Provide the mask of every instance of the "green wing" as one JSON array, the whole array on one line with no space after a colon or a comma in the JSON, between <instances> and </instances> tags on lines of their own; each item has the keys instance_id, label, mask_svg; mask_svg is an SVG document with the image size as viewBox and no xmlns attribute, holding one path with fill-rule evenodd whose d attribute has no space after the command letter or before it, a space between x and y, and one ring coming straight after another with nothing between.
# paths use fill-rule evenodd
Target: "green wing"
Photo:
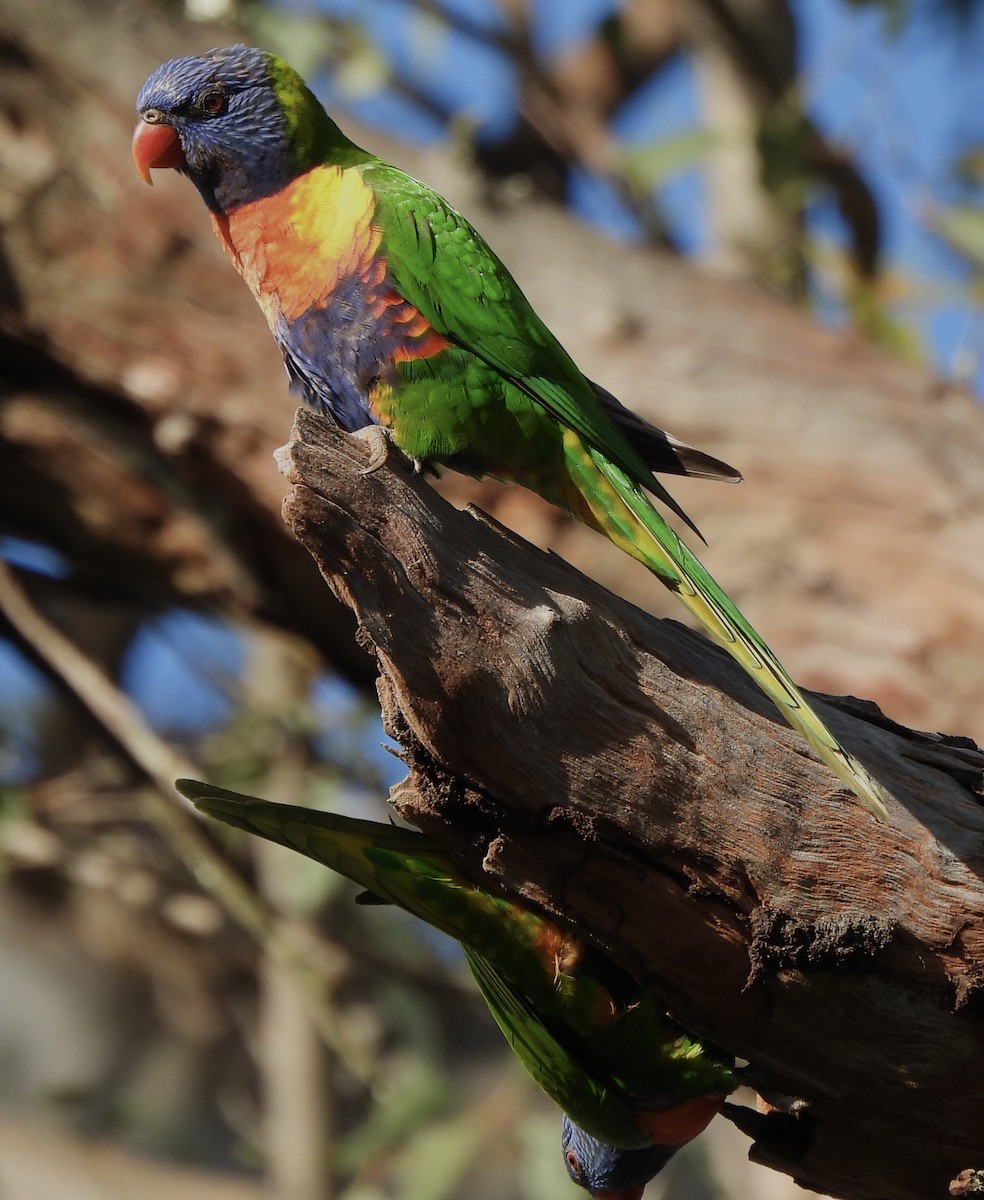
<instances>
[{"instance_id":1,"label":"green wing","mask_svg":"<svg viewBox=\"0 0 984 1200\"><path fill-rule=\"evenodd\" d=\"M593 960L578 940L532 909L474 885L427 836L411 830L288 805L273 804L210 785L180 779L178 789L206 814L294 849L351 878L375 896L404 909L459 941L495 1020L531 1076L583 1128L611 1145L627 1147L646 1144L646 1137L632 1116L632 1106L658 1109L695 1096L726 1095L735 1087L730 1068L666 1017L661 1000L633 984L631 995L618 1002L607 984L593 972Z\"/></svg>"},{"instance_id":2,"label":"green wing","mask_svg":"<svg viewBox=\"0 0 984 1200\"><path fill-rule=\"evenodd\" d=\"M425 835L412 830L294 806L274 804L196 781L178 780L177 788L205 814L296 850L355 881L375 896L398 906L450 936L488 960L540 1009L583 1035L592 1035L602 1019L614 1024L620 1010L604 983L579 969L583 950L580 941L534 910L476 885L454 865L445 852Z\"/></svg>"},{"instance_id":3,"label":"green wing","mask_svg":"<svg viewBox=\"0 0 984 1200\"><path fill-rule=\"evenodd\" d=\"M689 518L653 476L644 459L617 426L595 390L533 309L503 263L466 219L429 188L388 164L370 163L362 173L377 198L376 219L383 232L382 249L391 278L400 294L417 308L439 334L482 360L616 465L637 484L652 492L688 524Z\"/></svg>"},{"instance_id":4,"label":"green wing","mask_svg":"<svg viewBox=\"0 0 984 1200\"><path fill-rule=\"evenodd\" d=\"M603 1082L588 1071L581 1060L548 1028L543 1015L486 959L465 945L464 953L492 1016L515 1054L532 1078L582 1129L609 1145L628 1149L648 1146L652 1143L634 1117L631 1101L616 1084Z\"/></svg>"},{"instance_id":5,"label":"green wing","mask_svg":"<svg viewBox=\"0 0 984 1200\"><path fill-rule=\"evenodd\" d=\"M541 322L504 266L466 220L434 193L394 168L373 164L365 169L365 177L377 197L377 214L383 233L383 251L396 288L450 341L467 350L580 437L580 446L567 448L564 468L591 513L591 522L622 549L638 558L671 588L711 634L734 657L831 768L880 819L887 819L884 788L822 722L766 643L650 503L643 488L659 498L698 533L689 518L651 474L642 456L609 415L613 410L598 399L592 387ZM557 503L556 493L541 490L541 494Z\"/></svg>"}]
</instances>

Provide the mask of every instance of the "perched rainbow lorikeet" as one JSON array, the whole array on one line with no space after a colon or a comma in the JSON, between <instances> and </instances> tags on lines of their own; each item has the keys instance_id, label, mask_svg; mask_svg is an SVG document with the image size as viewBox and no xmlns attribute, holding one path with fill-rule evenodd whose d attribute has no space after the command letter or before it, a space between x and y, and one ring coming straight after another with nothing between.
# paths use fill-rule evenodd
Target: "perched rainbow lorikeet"
<instances>
[{"instance_id":1,"label":"perched rainbow lorikeet","mask_svg":"<svg viewBox=\"0 0 984 1200\"><path fill-rule=\"evenodd\" d=\"M192 180L208 206L216 234L266 316L293 382L307 403L331 415L344 430L365 435L371 447L369 471L383 464L390 442L418 465L442 466L522 484L601 532L651 570L734 657L822 758L876 815L885 818L884 791L858 760L840 745L754 629L659 514L650 494L687 520L652 471L736 479L734 470L649 425L584 376L535 313L503 264L466 220L432 190L349 141L290 65L268 52L239 45L164 63L140 90L132 154L147 182L152 168L176 168Z\"/></svg>"},{"instance_id":2,"label":"perched rainbow lorikeet","mask_svg":"<svg viewBox=\"0 0 984 1200\"><path fill-rule=\"evenodd\" d=\"M177 786L203 813L301 852L367 888L371 899L394 904L458 940L495 1021L529 1074L564 1111L562 1150L570 1177L599 1200L640 1200L646 1184L680 1148L704 1129L738 1083L732 1066L688 1035L667 1016L662 1003L594 949L532 909L475 885L437 844L418 831L260 800L196 781L179 780Z\"/></svg>"}]
</instances>

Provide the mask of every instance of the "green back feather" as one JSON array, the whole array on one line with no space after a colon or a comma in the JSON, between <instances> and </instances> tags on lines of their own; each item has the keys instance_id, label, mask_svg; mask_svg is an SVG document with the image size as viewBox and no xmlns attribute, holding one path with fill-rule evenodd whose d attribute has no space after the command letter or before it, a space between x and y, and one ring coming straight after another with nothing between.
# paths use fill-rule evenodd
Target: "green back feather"
<instances>
[{"instance_id":1,"label":"green back feather","mask_svg":"<svg viewBox=\"0 0 984 1200\"><path fill-rule=\"evenodd\" d=\"M554 1035L533 1005L488 961L465 945L465 956L493 1017L509 1045L529 1074L578 1126L608 1145L629 1149L646 1147L651 1142L635 1119L632 1099L614 1082L604 1082L595 1077L560 1038Z\"/></svg>"},{"instance_id":2,"label":"green back feather","mask_svg":"<svg viewBox=\"0 0 984 1200\"><path fill-rule=\"evenodd\" d=\"M540 319L503 263L463 216L429 188L388 164L374 163L362 173L377 198L377 218L383 233L382 249L397 290L418 309L438 332L491 367L554 418L612 461L640 486L650 491L693 528L687 515L654 477L641 455L606 413L593 388L558 341Z\"/></svg>"}]
</instances>

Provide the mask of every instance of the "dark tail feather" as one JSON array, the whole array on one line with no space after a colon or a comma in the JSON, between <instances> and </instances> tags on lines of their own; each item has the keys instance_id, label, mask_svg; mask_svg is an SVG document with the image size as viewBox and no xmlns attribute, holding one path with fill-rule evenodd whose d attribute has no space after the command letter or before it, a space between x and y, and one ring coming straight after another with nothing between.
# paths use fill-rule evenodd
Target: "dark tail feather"
<instances>
[{"instance_id":1,"label":"dark tail feather","mask_svg":"<svg viewBox=\"0 0 984 1200\"><path fill-rule=\"evenodd\" d=\"M654 473L673 474L738 483L743 476L733 467L714 457L690 446L651 424L624 406L610 392L589 380L600 404Z\"/></svg>"}]
</instances>

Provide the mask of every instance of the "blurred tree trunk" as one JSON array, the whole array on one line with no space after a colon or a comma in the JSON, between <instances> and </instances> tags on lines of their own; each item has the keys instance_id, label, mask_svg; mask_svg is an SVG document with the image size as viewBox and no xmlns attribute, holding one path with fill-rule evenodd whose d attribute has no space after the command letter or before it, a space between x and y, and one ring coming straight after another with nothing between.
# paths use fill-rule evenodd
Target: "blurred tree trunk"
<instances>
[{"instance_id":1,"label":"blurred tree trunk","mask_svg":"<svg viewBox=\"0 0 984 1200\"><path fill-rule=\"evenodd\" d=\"M285 964L265 956L261 965L257 1052L264 1116L266 1174L276 1200L331 1200L333 1193L332 1159L333 1129L329 1055L309 1010L310 1002ZM283 803L302 803L309 760L304 736L291 735L291 716L302 711L313 679L312 665L299 644L274 631L253 630L248 639L244 698L248 712L265 718L264 727L269 731L265 753L272 766L260 789L264 795ZM313 946L317 938L306 917L288 852L273 843L258 839L253 849L256 861L258 890L272 908L293 923L293 937L307 938ZM323 1003L330 1008L335 1000L326 987ZM323 942L318 949L323 957L328 947Z\"/></svg>"},{"instance_id":2,"label":"blurred tree trunk","mask_svg":"<svg viewBox=\"0 0 984 1200\"><path fill-rule=\"evenodd\" d=\"M787 254L799 235L791 214L784 211L765 185L760 138L766 111L775 101L776 90L760 69L754 70L747 57L734 51L734 25L723 24L715 3L685 3L680 6L686 20L697 77L704 126L716 139L706 158L706 178L711 246L704 259L708 267L752 279ZM771 78L784 79L790 89L795 79L795 27L786 0L747 0L734 7L734 20L768 59Z\"/></svg>"},{"instance_id":3,"label":"blurred tree trunk","mask_svg":"<svg viewBox=\"0 0 984 1200\"><path fill-rule=\"evenodd\" d=\"M803 291L801 208L804 187L831 193L851 238L850 264L858 288L878 274L881 245L880 218L873 194L848 153L827 139L808 113L797 78L797 30L788 0L696 0L685 5L706 118L720 141L711 156L708 177L713 225L721 238L720 261L735 271L743 261L749 277L774 279L797 294Z\"/></svg>"}]
</instances>

